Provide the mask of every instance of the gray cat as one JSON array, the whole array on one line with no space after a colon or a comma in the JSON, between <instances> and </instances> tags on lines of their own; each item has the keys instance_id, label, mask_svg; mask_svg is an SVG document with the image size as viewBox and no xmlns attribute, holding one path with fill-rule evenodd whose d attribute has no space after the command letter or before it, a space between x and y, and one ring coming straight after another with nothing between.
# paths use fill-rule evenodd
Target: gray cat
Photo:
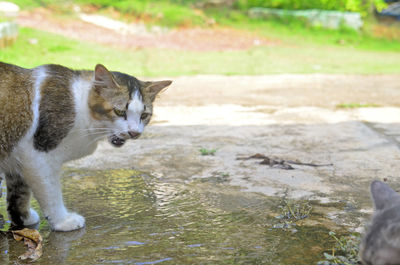
<instances>
[{"instance_id":1,"label":"gray cat","mask_svg":"<svg viewBox=\"0 0 400 265\"><path fill-rule=\"evenodd\" d=\"M375 181L371 183L371 193L374 204L375 211L370 225L364 237L360 246L360 257L364 265L400 265L400 195L386 184L380 181Z\"/></svg>"}]
</instances>

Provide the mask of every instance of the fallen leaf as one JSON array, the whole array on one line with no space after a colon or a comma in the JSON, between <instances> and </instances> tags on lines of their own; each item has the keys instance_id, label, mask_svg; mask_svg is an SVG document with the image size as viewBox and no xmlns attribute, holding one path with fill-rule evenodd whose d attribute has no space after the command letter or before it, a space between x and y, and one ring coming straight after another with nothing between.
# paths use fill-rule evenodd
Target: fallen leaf
<instances>
[{"instance_id":1,"label":"fallen leaf","mask_svg":"<svg viewBox=\"0 0 400 265\"><path fill-rule=\"evenodd\" d=\"M38 231L34 229L23 228L25 229L12 231L14 239L17 241L22 241L23 239L25 246L26 244L28 248L27 252L19 256L19 258L23 260L30 259L34 262L42 256L42 241L43 241L42 237Z\"/></svg>"}]
</instances>

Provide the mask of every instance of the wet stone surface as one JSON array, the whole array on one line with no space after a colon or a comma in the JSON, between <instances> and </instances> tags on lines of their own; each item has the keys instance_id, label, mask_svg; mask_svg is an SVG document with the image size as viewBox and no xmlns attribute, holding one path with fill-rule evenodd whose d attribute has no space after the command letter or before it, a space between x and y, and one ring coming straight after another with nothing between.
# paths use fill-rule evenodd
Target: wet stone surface
<instances>
[{"instance_id":1,"label":"wet stone surface","mask_svg":"<svg viewBox=\"0 0 400 265\"><path fill-rule=\"evenodd\" d=\"M328 234L329 230L343 231L342 227L325 218L320 206L315 203L309 217L293 223L296 230L282 229L280 217L283 200L254 193L242 192L236 188L210 181L195 181L185 184L162 181L134 170L116 170L98 171L65 169L64 192L66 204L73 210L78 212L86 217L87 225L85 229L66 233L50 232L48 224L44 221L40 224L40 231L44 239L43 256L34 264L228 264L312 264L321 259L322 253L330 248L333 243ZM13 264L24 250L23 246L9 237L0 236L1 264ZM4 214L6 206L3 195L0 205L0 212ZM336 204L337 209L344 209L344 205ZM8 224L4 224L3 230L7 229Z\"/></svg>"}]
</instances>

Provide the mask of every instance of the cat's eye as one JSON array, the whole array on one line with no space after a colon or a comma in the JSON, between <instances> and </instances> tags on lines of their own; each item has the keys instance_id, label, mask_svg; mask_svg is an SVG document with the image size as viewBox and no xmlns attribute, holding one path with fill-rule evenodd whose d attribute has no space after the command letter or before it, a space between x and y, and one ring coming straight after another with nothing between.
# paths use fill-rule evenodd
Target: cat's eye
<instances>
[{"instance_id":1,"label":"cat's eye","mask_svg":"<svg viewBox=\"0 0 400 265\"><path fill-rule=\"evenodd\" d=\"M125 110L121 110L116 108L114 108L114 112L117 116L121 117L125 117L126 119L126 112Z\"/></svg>"},{"instance_id":2,"label":"cat's eye","mask_svg":"<svg viewBox=\"0 0 400 265\"><path fill-rule=\"evenodd\" d=\"M141 120L145 120L149 115L148 113L142 113L141 118Z\"/></svg>"}]
</instances>

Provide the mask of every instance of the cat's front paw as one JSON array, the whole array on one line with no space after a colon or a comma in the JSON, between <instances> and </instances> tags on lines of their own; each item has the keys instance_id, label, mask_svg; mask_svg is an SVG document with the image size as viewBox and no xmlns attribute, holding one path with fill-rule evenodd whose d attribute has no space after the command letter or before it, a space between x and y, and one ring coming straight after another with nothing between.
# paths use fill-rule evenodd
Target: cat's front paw
<instances>
[{"instance_id":1,"label":"cat's front paw","mask_svg":"<svg viewBox=\"0 0 400 265\"><path fill-rule=\"evenodd\" d=\"M85 221L84 217L78 214L74 213L68 213L66 217L62 220L56 223L51 225L54 231L70 231L79 229L84 227L85 225Z\"/></svg>"},{"instance_id":2,"label":"cat's front paw","mask_svg":"<svg viewBox=\"0 0 400 265\"><path fill-rule=\"evenodd\" d=\"M39 223L40 219L40 218L36 211L31 208L29 212L29 216L26 218L22 218L23 224L25 226L30 226Z\"/></svg>"}]
</instances>

